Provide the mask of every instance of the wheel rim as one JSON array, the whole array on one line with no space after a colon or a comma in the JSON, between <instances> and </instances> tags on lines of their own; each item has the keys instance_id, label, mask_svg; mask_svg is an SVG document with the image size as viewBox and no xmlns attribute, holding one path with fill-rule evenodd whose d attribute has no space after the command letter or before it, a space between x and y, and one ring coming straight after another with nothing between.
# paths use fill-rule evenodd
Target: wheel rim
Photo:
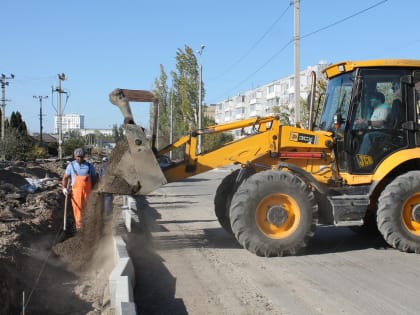
<instances>
[{"instance_id":1,"label":"wheel rim","mask_svg":"<svg viewBox=\"0 0 420 315\"><path fill-rule=\"evenodd\" d=\"M299 225L301 217L300 209L295 201L291 196L279 193L275 193L267 196L261 200L256 209L256 222L259 230L269 238L278 239L286 238L296 231ZM281 212L281 221L276 225L269 221L270 212L274 209Z\"/></svg>"},{"instance_id":2,"label":"wheel rim","mask_svg":"<svg viewBox=\"0 0 420 315\"><path fill-rule=\"evenodd\" d=\"M413 215L413 210L417 208L420 204L420 193L416 193L409 197L405 203L403 207L403 211L402 215L403 221L404 226L406 227L408 231L415 235L420 236L420 223L414 220Z\"/></svg>"}]
</instances>

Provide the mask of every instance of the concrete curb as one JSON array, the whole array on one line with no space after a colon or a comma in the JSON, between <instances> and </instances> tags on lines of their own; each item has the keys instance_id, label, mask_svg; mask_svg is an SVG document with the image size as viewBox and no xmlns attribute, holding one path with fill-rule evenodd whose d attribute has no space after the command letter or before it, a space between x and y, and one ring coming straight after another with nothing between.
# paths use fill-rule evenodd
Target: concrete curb
<instances>
[{"instance_id":1,"label":"concrete curb","mask_svg":"<svg viewBox=\"0 0 420 315\"><path fill-rule=\"evenodd\" d=\"M122 237L118 235L119 236L114 236L115 266L111 272L108 279L108 285L110 293L111 306L115 311L115 315L136 315L137 312L133 297L133 288L135 285L135 280L134 267L128 253L125 242ZM122 219L128 232L131 232L131 218L130 211L136 209L136 202L134 198L129 196L123 196Z\"/></svg>"}]
</instances>

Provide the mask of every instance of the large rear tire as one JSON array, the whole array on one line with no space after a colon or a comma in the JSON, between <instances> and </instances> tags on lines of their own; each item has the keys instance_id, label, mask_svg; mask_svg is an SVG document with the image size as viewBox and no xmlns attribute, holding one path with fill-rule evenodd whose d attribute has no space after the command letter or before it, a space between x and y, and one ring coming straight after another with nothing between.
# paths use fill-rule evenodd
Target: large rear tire
<instances>
[{"instance_id":1,"label":"large rear tire","mask_svg":"<svg viewBox=\"0 0 420 315\"><path fill-rule=\"evenodd\" d=\"M386 187L379 197L377 219L378 228L381 233L388 244L395 248L404 252L411 252L420 253L420 171L411 171L396 178Z\"/></svg>"},{"instance_id":2,"label":"large rear tire","mask_svg":"<svg viewBox=\"0 0 420 315\"><path fill-rule=\"evenodd\" d=\"M307 246L315 231L317 221L318 207L313 193L301 179L289 172L270 170L258 173L252 176L238 188L232 199L230 211L232 229L238 241L243 247L259 256L275 256L294 255L298 254Z\"/></svg>"},{"instance_id":3,"label":"large rear tire","mask_svg":"<svg viewBox=\"0 0 420 315\"><path fill-rule=\"evenodd\" d=\"M230 174L225 177L217 188L214 200L215 209L215 213L218 220L223 229L229 233L233 235L230 220L230 213L229 211L233 194L235 193L241 182L247 178L251 175L255 173L255 169L247 168L245 169L238 169L234 171ZM237 183L236 181L241 170L242 170L241 177Z\"/></svg>"}]
</instances>

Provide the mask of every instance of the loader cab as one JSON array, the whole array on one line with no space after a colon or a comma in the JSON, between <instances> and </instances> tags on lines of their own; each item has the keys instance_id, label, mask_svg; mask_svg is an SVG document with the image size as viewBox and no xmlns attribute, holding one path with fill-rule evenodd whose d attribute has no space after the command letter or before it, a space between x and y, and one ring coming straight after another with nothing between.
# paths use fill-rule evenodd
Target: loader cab
<instances>
[{"instance_id":1,"label":"loader cab","mask_svg":"<svg viewBox=\"0 0 420 315\"><path fill-rule=\"evenodd\" d=\"M416 72L412 68L400 66L378 66L365 64L359 65L352 64L353 68L347 64L343 64L341 72L338 67L329 71L333 74L328 83L323 109L318 126L322 130L333 132L335 141L334 147L339 171L354 174L372 174L377 166L386 158L396 151L415 146L419 142L414 132L420 122L417 118L420 109L417 100L416 82L420 82L420 72Z\"/></svg>"}]
</instances>

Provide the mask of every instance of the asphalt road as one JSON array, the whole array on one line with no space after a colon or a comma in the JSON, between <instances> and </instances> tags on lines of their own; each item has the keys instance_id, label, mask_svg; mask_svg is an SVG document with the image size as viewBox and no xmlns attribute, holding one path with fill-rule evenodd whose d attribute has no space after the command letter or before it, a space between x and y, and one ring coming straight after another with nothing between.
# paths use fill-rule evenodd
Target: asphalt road
<instances>
[{"instance_id":1,"label":"asphalt road","mask_svg":"<svg viewBox=\"0 0 420 315\"><path fill-rule=\"evenodd\" d=\"M388 247L380 237L364 238L343 227L319 227L310 247L303 256L267 258L258 257L239 246L235 239L221 228L214 214L213 203L214 193L221 180L231 171L227 168L215 170L179 182L166 185L146 197L142 205L141 231L130 235L129 249L136 271L136 287L134 293L140 314L343 314L419 314L420 288L420 255L403 253Z\"/></svg>"}]
</instances>

